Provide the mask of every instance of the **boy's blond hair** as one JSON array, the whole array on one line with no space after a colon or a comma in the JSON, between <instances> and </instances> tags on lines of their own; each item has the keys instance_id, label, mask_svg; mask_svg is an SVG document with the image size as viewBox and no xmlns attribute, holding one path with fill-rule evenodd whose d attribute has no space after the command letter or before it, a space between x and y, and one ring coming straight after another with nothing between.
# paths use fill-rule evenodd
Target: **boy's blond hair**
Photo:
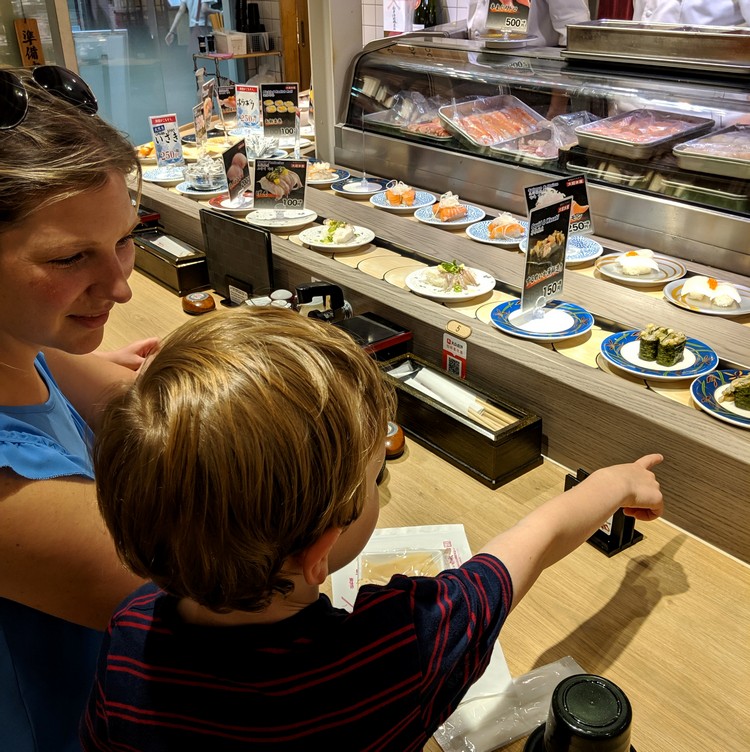
<instances>
[{"instance_id":1,"label":"boy's blond hair","mask_svg":"<svg viewBox=\"0 0 750 752\"><path fill-rule=\"evenodd\" d=\"M343 331L281 309L224 311L183 325L165 340L159 353L130 390L112 400L96 437L94 463L100 509L123 561L138 575L149 578L173 595L189 598L214 610L263 610L275 593L287 594L293 586L282 570L286 559L310 546L327 528L347 526L361 514L365 493L365 469L385 437L386 425L393 412L394 398L375 362Z\"/></svg>"},{"instance_id":2,"label":"boy's blond hair","mask_svg":"<svg viewBox=\"0 0 750 752\"><path fill-rule=\"evenodd\" d=\"M50 93L34 82L29 69L12 69L22 81L28 94L28 111L25 119L15 128L0 131L0 233L8 230L34 212L45 206L87 191L102 188L113 172L126 176L134 172L140 184L141 168L134 148L121 133L98 116L85 113L74 105ZM91 223L96 225L97 215L92 214Z\"/></svg>"}]
</instances>

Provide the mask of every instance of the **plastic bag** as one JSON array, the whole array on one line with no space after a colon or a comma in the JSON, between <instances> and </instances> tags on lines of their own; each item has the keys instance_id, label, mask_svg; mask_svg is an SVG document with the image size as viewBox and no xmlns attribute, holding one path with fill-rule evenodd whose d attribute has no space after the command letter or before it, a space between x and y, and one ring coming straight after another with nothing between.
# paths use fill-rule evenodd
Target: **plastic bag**
<instances>
[{"instance_id":1,"label":"plastic bag","mask_svg":"<svg viewBox=\"0 0 750 752\"><path fill-rule=\"evenodd\" d=\"M259 62L258 69L256 75L249 78L246 82L247 85L259 85L262 83L277 83L277 75L266 62Z\"/></svg>"},{"instance_id":2,"label":"plastic bag","mask_svg":"<svg viewBox=\"0 0 750 752\"><path fill-rule=\"evenodd\" d=\"M507 691L495 694L465 699L434 735L444 752L490 752L528 735L546 721L553 691L560 682L567 677L585 672L572 657L566 657L560 660L533 670L513 680Z\"/></svg>"}]
</instances>

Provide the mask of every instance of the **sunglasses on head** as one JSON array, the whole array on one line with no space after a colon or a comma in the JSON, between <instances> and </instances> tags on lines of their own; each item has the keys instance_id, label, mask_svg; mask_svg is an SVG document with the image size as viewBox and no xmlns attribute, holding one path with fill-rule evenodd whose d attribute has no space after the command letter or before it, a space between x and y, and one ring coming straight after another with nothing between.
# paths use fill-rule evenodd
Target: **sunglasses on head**
<instances>
[{"instance_id":1,"label":"sunglasses on head","mask_svg":"<svg viewBox=\"0 0 750 752\"><path fill-rule=\"evenodd\" d=\"M87 84L75 73L65 68L53 65L36 66L32 71L31 77L35 84L89 114L94 115L98 110L98 104L95 96ZM24 121L28 111L28 99L27 84L17 74L7 70L0 70L0 130L12 129Z\"/></svg>"}]
</instances>

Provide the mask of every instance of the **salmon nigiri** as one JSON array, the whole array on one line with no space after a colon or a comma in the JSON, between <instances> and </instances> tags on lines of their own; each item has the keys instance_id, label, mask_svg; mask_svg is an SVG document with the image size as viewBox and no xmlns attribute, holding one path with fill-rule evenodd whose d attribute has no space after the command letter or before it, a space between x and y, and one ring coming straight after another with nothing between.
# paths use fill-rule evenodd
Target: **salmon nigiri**
<instances>
[{"instance_id":1,"label":"salmon nigiri","mask_svg":"<svg viewBox=\"0 0 750 752\"><path fill-rule=\"evenodd\" d=\"M489 223L487 227L490 239L518 239L524 236L525 232L525 228L508 212L504 212Z\"/></svg>"},{"instance_id":2,"label":"salmon nigiri","mask_svg":"<svg viewBox=\"0 0 750 752\"><path fill-rule=\"evenodd\" d=\"M412 206L415 200L416 192L411 186L407 185L401 181L398 182L387 187L385 193L388 203L393 206L401 205Z\"/></svg>"},{"instance_id":3,"label":"salmon nigiri","mask_svg":"<svg viewBox=\"0 0 750 752\"><path fill-rule=\"evenodd\" d=\"M433 215L442 222L454 221L467 215L468 211L467 207L459 203L459 197L449 191L441 195L437 203L433 205Z\"/></svg>"}]
</instances>

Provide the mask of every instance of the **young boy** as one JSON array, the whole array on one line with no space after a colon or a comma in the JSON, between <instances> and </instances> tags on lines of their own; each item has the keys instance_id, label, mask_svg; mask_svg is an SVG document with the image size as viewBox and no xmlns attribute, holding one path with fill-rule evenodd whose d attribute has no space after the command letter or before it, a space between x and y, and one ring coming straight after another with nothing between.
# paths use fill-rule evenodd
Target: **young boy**
<instances>
[{"instance_id":1,"label":"young boy","mask_svg":"<svg viewBox=\"0 0 750 752\"><path fill-rule=\"evenodd\" d=\"M420 750L485 669L504 620L542 570L576 548L621 505L641 520L659 516L663 501L651 467L661 461L659 454L598 471L577 487L547 503L491 542L465 565L432 578L395 576L387 586L363 586L351 614L333 608L319 588L329 573L351 561L364 547L379 518L376 478L383 462L386 422L393 415L394 400L375 363L343 331L282 309L228 311L184 325L170 337L132 389L110 403L95 443L95 468L101 511L123 560L136 574L154 580L127 599L113 615L81 732L85 750L398 750Z\"/></svg>"}]
</instances>

